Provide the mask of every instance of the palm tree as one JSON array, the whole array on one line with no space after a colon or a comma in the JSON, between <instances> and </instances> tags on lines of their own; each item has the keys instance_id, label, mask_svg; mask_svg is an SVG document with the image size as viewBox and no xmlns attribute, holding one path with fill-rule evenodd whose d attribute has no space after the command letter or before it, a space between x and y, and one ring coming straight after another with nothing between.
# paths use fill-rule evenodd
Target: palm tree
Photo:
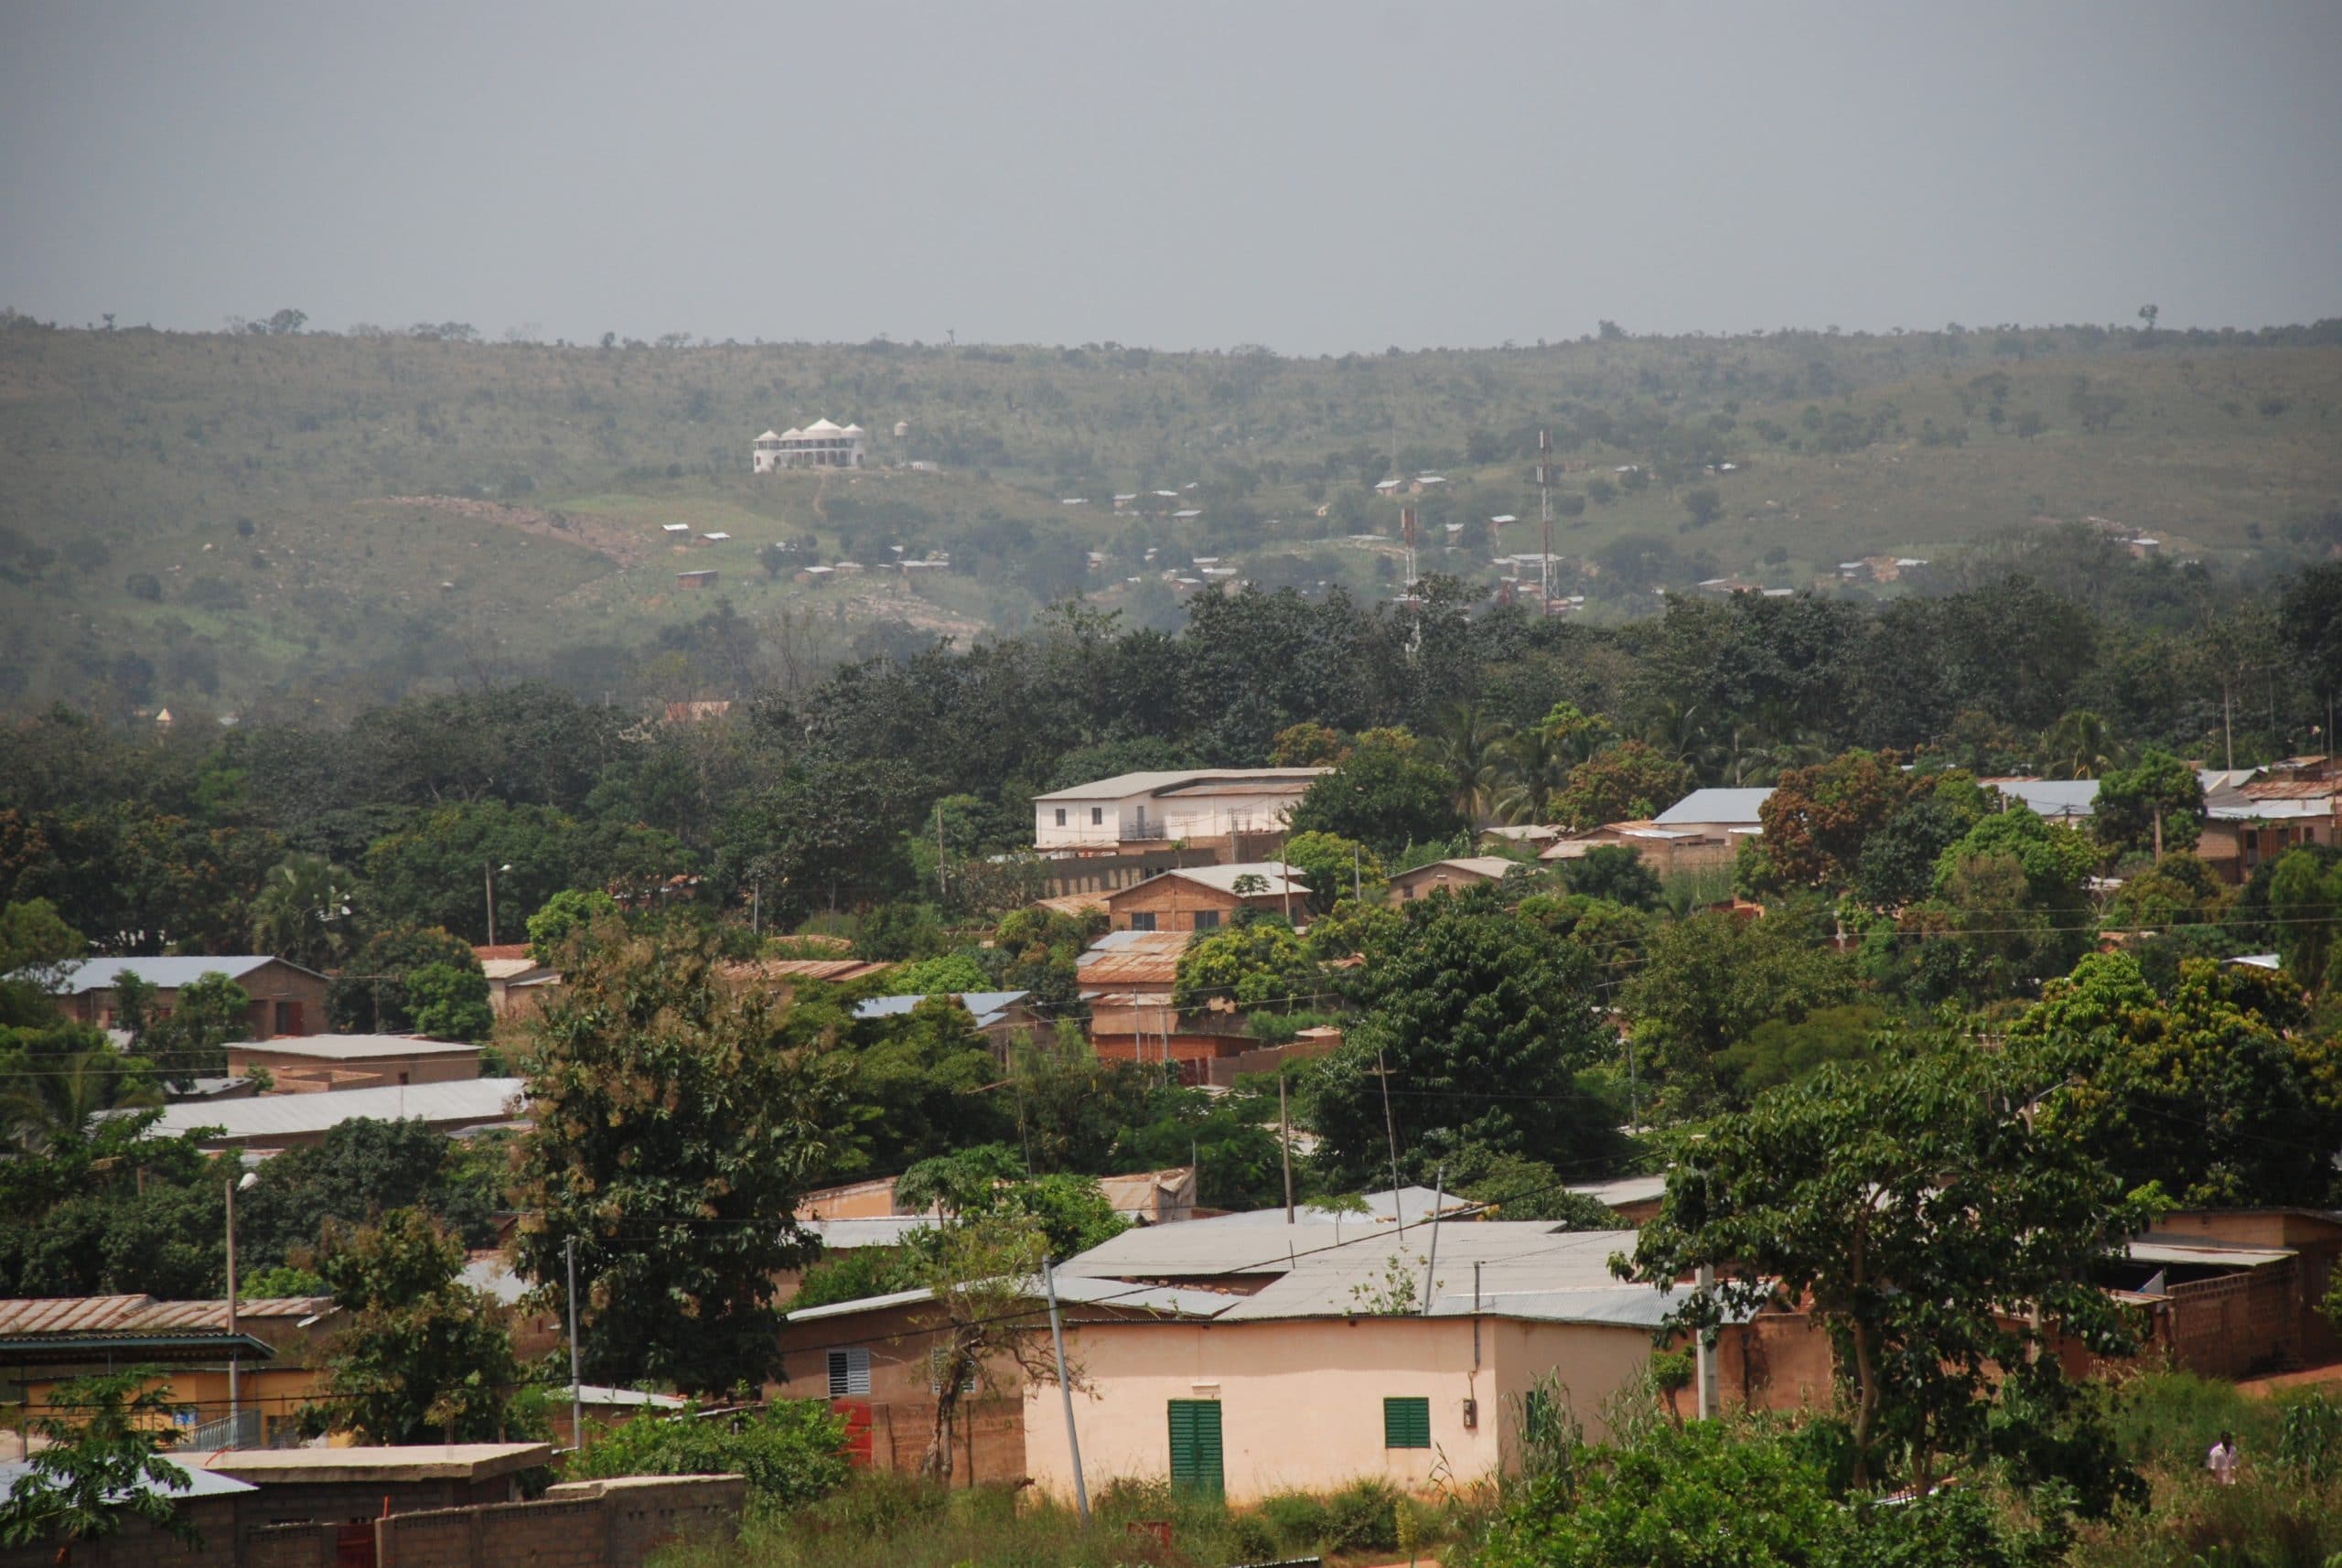
<instances>
[{"instance_id":1,"label":"palm tree","mask_svg":"<svg viewBox=\"0 0 2342 1568\"><path fill-rule=\"evenodd\" d=\"M2104 717L2086 709L2066 712L2041 737L2042 767L2048 777L2068 779L2096 779L2123 765L2126 754Z\"/></svg>"},{"instance_id":2,"label":"palm tree","mask_svg":"<svg viewBox=\"0 0 2342 1568\"><path fill-rule=\"evenodd\" d=\"M256 950L319 971L338 966L347 958L353 934L350 922L354 879L321 856L302 854L290 857L269 871L253 906L253 937Z\"/></svg>"},{"instance_id":3,"label":"palm tree","mask_svg":"<svg viewBox=\"0 0 2342 1568\"><path fill-rule=\"evenodd\" d=\"M1452 802L1456 811L1476 830L1494 820L1504 780L1500 763L1501 748L1511 734L1509 727L1475 703L1459 703L1446 711L1432 741L1432 756L1448 773L1452 781Z\"/></svg>"},{"instance_id":4,"label":"palm tree","mask_svg":"<svg viewBox=\"0 0 2342 1568\"><path fill-rule=\"evenodd\" d=\"M1577 759L1569 738L1546 726L1539 725L1515 732L1500 746L1496 763L1502 787L1496 803L1497 814L1509 823L1543 823L1552 818L1552 800L1565 786L1570 770Z\"/></svg>"},{"instance_id":5,"label":"palm tree","mask_svg":"<svg viewBox=\"0 0 2342 1568\"><path fill-rule=\"evenodd\" d=\"M109 1047L62 1056L39 1055L27 1058L31 1065L0 1098L0 1128L7 1143L27 1155L46 1155L84 1140L91 1122L103 1111L122 1107L140 1107L162 1104L161 1091L149 1080L130 1077L123 1055Z\"/></svg>"}]
</instances>

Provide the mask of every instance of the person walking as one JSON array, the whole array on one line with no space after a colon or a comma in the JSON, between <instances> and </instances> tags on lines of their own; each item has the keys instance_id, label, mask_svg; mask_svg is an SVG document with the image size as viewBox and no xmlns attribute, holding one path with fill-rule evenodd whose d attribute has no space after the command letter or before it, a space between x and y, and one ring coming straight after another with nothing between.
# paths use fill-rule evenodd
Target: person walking
<instances>
[{"instance_id":1,"label":"person walking","mask_svg":"<svg viewBox=\"0 0 2342 1568\"><path fill-rule=\"evenodd\" d=\"M2223 1486L2235 1486L2238 1455L2234 1439L2230 1433L2223 1431L2208 1453L2206 1463L2217 1484Z\"/></svg>"}]
</instances>

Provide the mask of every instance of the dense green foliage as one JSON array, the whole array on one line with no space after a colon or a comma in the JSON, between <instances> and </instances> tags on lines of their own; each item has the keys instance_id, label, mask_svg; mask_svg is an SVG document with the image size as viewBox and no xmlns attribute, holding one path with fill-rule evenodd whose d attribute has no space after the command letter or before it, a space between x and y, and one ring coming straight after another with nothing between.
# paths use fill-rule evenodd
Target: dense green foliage
<instances>
[{"instance_id":1,"label":"dense green foliage","mask_svg":"<svg viewBox=\"0 0 2342 1568\"><path fill-rule=\"evenodd\" d=\"M564 1475L573 1480L634 1476L739 1475L747 1480L752 1517L775 1515L803 1507L836 1491L848 1478L842 1423L822 1403L812 1401L779 1401L751 1412L714 1415L689 1405L675 1412L646 1412L597 1435L568 1461Z\"/></svg>"},{"instance_id":2,"label":"dense green foliage","mask_svg":"<svg viewBox=\"0 0 2342 1568\"><path fill-rule=\"evenodd\" d=\"M48 1408L27 1420L25 1431L46 1443L28 1455L27 1469L0 1500L0 1545L16 1548L56 1546L58 1562L68 1563L74 1543L115 1536L132 1520L144 1520L188 1548L202 1547L201 1535L178 1515L173 1495L192 1485L183 1467L158 1455L157 1446L171 1408L153 1387L158 1369L131 1368L65 1380L50 1391Z\"/></svg>"}]
</instances>

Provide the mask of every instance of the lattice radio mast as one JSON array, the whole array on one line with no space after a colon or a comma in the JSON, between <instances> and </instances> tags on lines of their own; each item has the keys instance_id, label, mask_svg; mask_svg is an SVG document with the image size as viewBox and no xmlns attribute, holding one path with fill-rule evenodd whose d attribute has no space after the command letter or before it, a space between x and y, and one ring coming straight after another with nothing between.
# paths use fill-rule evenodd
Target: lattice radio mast
<instances>
[{"instance_id":1,"label":"lattice radio mast","mask_svg":"<svg viewBox=\"0 0 2342 1568\"><path fill-rule=\"evenodd\" d=\"M1539 454L1536 477L1540 493L1542 536L1540 564L1541 618L1550 616L1553 593L1551 519L1552 446L1549 430L1539 431Z\"/></svg>"}]
</instances>

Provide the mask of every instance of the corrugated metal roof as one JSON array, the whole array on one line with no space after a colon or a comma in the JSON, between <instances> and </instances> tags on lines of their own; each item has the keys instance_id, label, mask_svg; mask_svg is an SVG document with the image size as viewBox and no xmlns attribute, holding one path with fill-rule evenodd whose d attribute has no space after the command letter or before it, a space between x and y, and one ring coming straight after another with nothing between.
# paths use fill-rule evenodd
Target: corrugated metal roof
<instances>
[{"instance_id":1,"label":"corrugated metal roof","mask_svg":"<svg viewBox=\"0 0 2342 1568\"><path fill-rule=\"evenodd\" d=\"M1705 788L1696 789L1652 819L1659 825L1727 823L1755 823L1760 821L1759 807L1771 792L1770 788Z\"/></svg>"},{"instance_id":2,"label":"corrugated metal roof","mask_svg":"<svg viewBox=\"0 0 2342 1568\"><path fill-rule=\"evenodd\" d=\"M843 1251L901 1245L913 1235L934 1227L940 1221L929 1215L899 1215L891 1216L800 1221L800 1228L805 1232L820 1239L826 1249Z\"/></svg>"},{"instance_id":3,"label":"corrugated metal roof","mask_svg":"<svg viewBox=\"0 0 2342 1568\"><path fill-rule=\"evenodd\" d=\"M345 1121L419 1119L431 1123L492 1121L516 1114L516 1104L525 1106L525 1079L498 1078L313 1093L275 1094L238 1101L178 1104L166 1107L151 1132L155 1137L172 1137L199 1128L223 1128L212 1136L220 1142L264 1142L268 1139L320 1134Z\"/></svg>"},{"instance_id":4,"label":"corrugated metal roof","mask_svg":"<svg viewBox=\"0 0 2342 1568\"><path fill-rule=\"evenodd\" d=\"M1030 993L1025 990L1001 992L937 993L878 997L866 1000L855 1005L854 1016L860 1021L908 1015L929 997L946 997L957 1001L973 1018L978 1027L988 1027L1002 1021L1013 1005Z\"/></svg>"},{"instance_id":5,"label":"corrugated metal roof","mask_svg":"<svg viewBox=\"0 0 2342 1568\"><path fill-rule=\"evenodd\" d=\"M1615 1208L1622 1205L1652 1201L1664 1197L1666 1177L1662 1175L1630 1176L1605 1183L1572 1184L1568 1190L1595 1199Z\"/></svg>"},{"instance_id":6,"label":"corrugated metal roof","mask_svg":"<svg viewBox=\"0 0 2342 1568\"><path fill-rule=\"evenodd\" d=\"M833 983L846 983L896 968L895 963L843 958L833 959L804 959L800 958L723 965L723 973L736 980L811 979Z\"/></svg>"},{"instance_id":7,"label":"corrugated metal roof","mask_svg":"<svg viewBox=\"0 0 2342 1568\"><path fill-rule=\"evenodd\" d=\"M2127 1255L2132 1262L2165 1264L2197 1264L2242 1270L2276 1263L2297 1256L2293 1249L2243 1247L2195 1239L2182 1240L2152 1234L2128 1242Z\"/></svg>"},{"instance_id":8,"label":"corrugated metal roof","mask_svg":"<svg viewBox=\"0 0 2342 1568\"><path fill-rule=\"evenodd\" d=\"M1176 979L1177 957L1170 955L1149 954L1112 955L1086 959L1078 968L1078 983L1085 989L1155 986L1169 986Z\"/></svg>"},{"instance_id":9,"label":"corrugated metal roof","mask_svg":"<svg viewBox=\"0 0 2342 1568\"><path fill-rule=\"evenodd\" d=\"M1413 878L1437 880L1444 875L1463 872L1493 880L1500 880L1520 863L1499 856L1470 856L1440 860L1390 875L1389 880L1394 883Z\"/></svg>"},{"instance_id":10,"label":"corrugated metal roof","mask_svg":"<svg viewBox=\"0 0 2342 1568\"><path fill-rule=\"evenodd\" d=\"M2020 801L2045 819L2076 819L2091 817L2100 785L2097 779L2054 780L2025 777L1997 777L1979 779L1980 783L1994 789L2009 799Z\"/></svg>"},{"instance_id":11,"label":"corrugated metal roof","mask_svg":"<svg viewBox=\"0 0 2342 1568\"><path fill-rule=\"evenodd\" d=\"M1305 897L1311 889L1292 868L1278 863L1241 863L1230 865L1174 868L1106 895L1110 908L1118 899L1171 878L1181 879L1234 896L1234 883L1242 877L1257 877L1268 886L1246 897L1283 897L1288 890L1294 895Z\"/></svg>"},{"instance_id":12,"label":"corrugated metal roof","mask_svg":"<svg viewBox=\"0 0 2342 1568\"><path fill-rule=\"evenodd\" d=\"M186 1486L176 1487L141 1477L137 1489L143 1494L156 1494L178 1501L245 1494L258 1489L254 1486L235 1477L198 1467L192 1469L168 1455L156 1455L156 1459L185 1478ZM0 1461L0 1498L8 1495L19 1481L34 1473L32 1466L27 1461Z\"/></svg>"},{"instance_id":13,"label":"corrugated metal roof","mask_svg":"<svg viewBox=\"0 0 2342 1568\"><path fill-rule=\"evenodd\" d=\"M0 1337L21 1338L40 1336L145 1335L166 1332L227 1331L226 1300L162 1301L142 1294L119 1295L0 1300ZM335 1310L330 1296L254 1299L238 1304L239 1318L305 1318Z\"/></svg>"},{"instance_id":14,"label":"corrugated metal roof","mask_svg":"<svg viewBox=\"0 0 2342 1568\"><path fill-rule=\"evenodd\" d=\"M2313 779L2270 779L2246 783L2238 791L2249 799L2269 800L2326 800L2342 791L2342 781Z\"/></svg>"},{"instance_id":15,"label":"corrugated metal roof","mask_svg":"<svg viewBox=\"0 0 2342 1568\"><path fill-rule=\"evenodd\" d=\"M60 970L57 993L78 994L112 988L115 975L127 970L159 990L177 990L194 983L208 973L219 972L237 980L277 960L266 955L200 957L103 957L86 960ZM288 965L307 973L315 973L297 965Z\"/></svg>"},{"instance_id":16,"label":"corrugated metal roof","mask_svg":"<svg viewBox=\"0 0 2342 1568\"><path fill-rule=\"evenodd\" d=\"M1293 792L1304 790L1314 779L1333 770L1328 768L1267 768L1134 771L1032 797L1037 803L1061 800L1117 800L1144 794L1152 796L1209 781L1246 781L1259 787L1255 792L1269 793L1286 792L1279 786L1290 786Z\"/></svg>"},{"instance_id":17,"label":"corrugated metal roof","mask_svg":"<svg viewBox=\"0 0 2342 1568\"><path fill-rule=\"evenodd\" d=\"M1087 959L1097 954L1109 952L1168 954L1175 957L1183 952L1192 936L1187 932L1119 930L1103 933L1093 941L1083 956Z\"/></svg>"}]
</instances>

